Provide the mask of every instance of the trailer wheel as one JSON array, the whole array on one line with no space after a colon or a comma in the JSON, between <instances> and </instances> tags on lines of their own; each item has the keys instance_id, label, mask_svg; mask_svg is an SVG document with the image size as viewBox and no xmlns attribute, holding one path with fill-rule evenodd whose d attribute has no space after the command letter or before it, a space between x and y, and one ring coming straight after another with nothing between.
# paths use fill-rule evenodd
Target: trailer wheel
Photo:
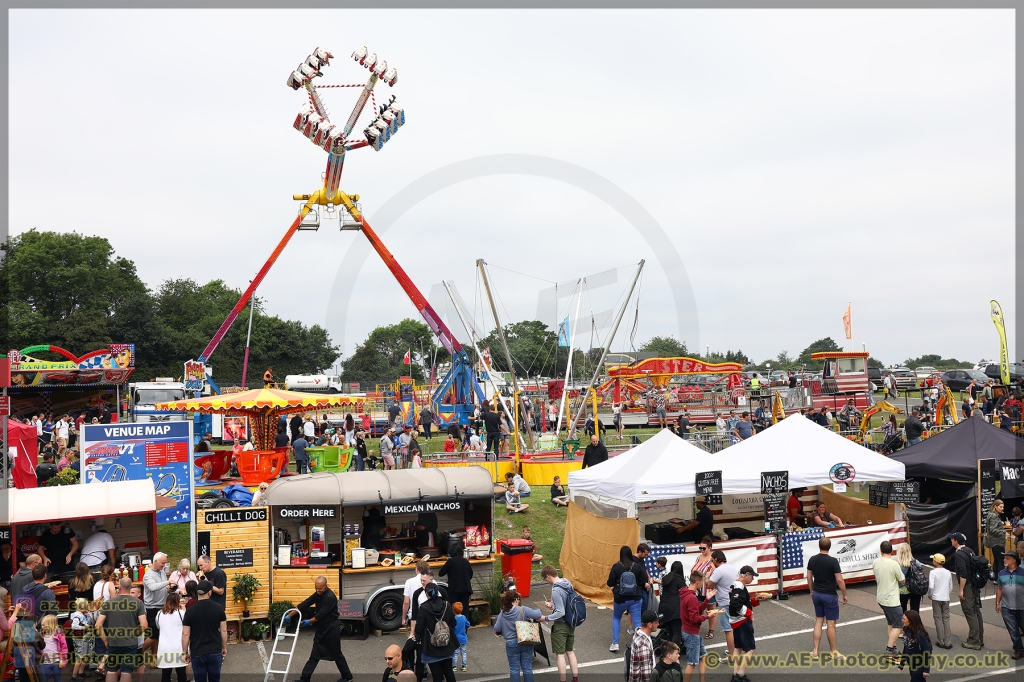
<instances>
[{"instance_id":1,"label":"trailer wheel","mask_svg":"<svg viewBox=\"0 0 1024 682\"><path fill-rule=\"evenodd\" d=\"M372 602L369 609L369 617L371 625L375 628L384 632L397 630L401 625L403 595L397 592L389 591L381 595Z\"/></svg>"}]
</instances>

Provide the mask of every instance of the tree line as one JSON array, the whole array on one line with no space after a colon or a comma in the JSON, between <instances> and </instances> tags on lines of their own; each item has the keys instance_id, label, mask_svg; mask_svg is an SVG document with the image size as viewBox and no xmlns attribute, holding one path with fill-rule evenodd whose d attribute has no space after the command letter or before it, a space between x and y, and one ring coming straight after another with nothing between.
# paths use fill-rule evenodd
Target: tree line
<instances>
[{"instance_id":1,"label":"tree line","mask_svg":"<svg viewBox=\"0 0 1024 682\"><path fill-rule=\"evenodd\" d=\"M153 291L140 279L133 261L117 255L106 238L76 234L31 230L9 238L1 245L5 254L0 266L0 298L9 303L0 333L3 351L41 344L57 345L79 355L116 343L135 343L136 350L135 380L149 380L157 376L182 377L184 362L198 357L242 294L218 279L201 284L191 278L166 279ZM328 370L340 354L324 328L265 314L258 298L254 300L248 386L257 386L266 367L274 366L275 377ZM248 306L221 342L209 363L215 368L214 379L220 385L240 385L249 311Z\"/></svg>"}]
</instances>

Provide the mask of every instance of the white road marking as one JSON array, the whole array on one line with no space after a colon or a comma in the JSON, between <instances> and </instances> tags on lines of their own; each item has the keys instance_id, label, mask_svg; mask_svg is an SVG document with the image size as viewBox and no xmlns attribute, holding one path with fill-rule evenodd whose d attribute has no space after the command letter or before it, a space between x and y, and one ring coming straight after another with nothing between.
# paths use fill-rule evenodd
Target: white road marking
<instances>
[{"instance_id":1,"label":"white road marking","mask_svg":"<svg viewBox=\"0 0 1024 682\"><path fill-rule=\"evenodd\" d=\"M948 682L965 682L1018 671L1014 668L1007 668L955 679ZM758 641L812 633L814 628L807 628L793 631L756 636ZM578 667L583 668L616 663L623 665L623 656L618 656L613 658L579 663ZM884 620L884 614L870 617L837 623L836 628L875 621ZM494 682L508 679L508 673L500 675L474 678L460 682ZM534 669L534 674L557 672L557 667ZM704 646L707 650L727 647L726 641ZM787 605L777 604L802 616L813 617ZM983 600L995 599L994 595L982 597ZM922 607L920 611L932 610L932 606ZM961 602L951 602L950 607L959 606Z\"/></svg>"},{"instance_id":2,"label":"white road marking","mask_svg":"<svg viewBox=\"0 0 1024 682\"><path fill-rule=\"evenodd\" d=\"M815 616L810 615L776 600L771 600L771 604L772 603L791 612L801 616L808 619L815 620Z\"/></svg>"}]
</instances>

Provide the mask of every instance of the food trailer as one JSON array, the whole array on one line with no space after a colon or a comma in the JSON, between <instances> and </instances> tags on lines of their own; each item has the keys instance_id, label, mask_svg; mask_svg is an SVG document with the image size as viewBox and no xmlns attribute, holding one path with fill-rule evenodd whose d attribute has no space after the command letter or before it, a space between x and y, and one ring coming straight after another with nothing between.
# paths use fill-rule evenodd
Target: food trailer
<instances>
[{"instance_id":1,"label":"food trailer","mask_svg":"<svg viewBox=\"0 0 1024 682\"><path fill-rule=\"evenodd\" d=\"M343 618L368 619L371 627L386 632L400 628L404 582L414 574L416 561L425 555L436 573L446 560L450 547L461 543L474 570L474 581L488 581L492 574L493 484L490 472L480 466L455 468L323 473L277 479L266 492L266 508L207 510L198 516L199 546L208 550L215 563L224 567L230 581L238 571L253 573L270 590L261 593L250 607L253 616L262 615L271 602L285 600L298 604L312 593L314 578L324 576L338 596ZM252 547L271 561L254 560ZM426 525L429 529L415 530L416 525Z\"/></svg>"},{"instance_id":2,"label":"food trailer","mask_svg":"<svg viewBox=\"0 0 1024 682\"><path fill-rule=\"evenodd\" d=\"M53 575L53 579L61 581L54 589L61 612L66 611L67 583L74 575L74 566L81 559L80 552L86 540L97 532L108 532L115 547L115 562L133 567L140 566L142 561L151 559L157 548L156 518L158 500L151 480L141 480L21 489L11 488L0 490L0 542L11 542L19 560L30 554L37 553L41 534L48 531L50 521L59 521L64 524L64 533L72 533L77 537L80 550L73 558L68 571Z\"/></svg>"}]
</instances>

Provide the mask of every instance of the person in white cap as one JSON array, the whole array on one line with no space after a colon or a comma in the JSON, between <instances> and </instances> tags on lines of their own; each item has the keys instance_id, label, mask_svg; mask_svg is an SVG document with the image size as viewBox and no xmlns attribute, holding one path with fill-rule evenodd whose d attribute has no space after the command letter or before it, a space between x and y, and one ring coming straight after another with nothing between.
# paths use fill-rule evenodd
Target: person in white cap
<instances>
[{"instance_id":1,"label":"person in white cap","mask_svg":"<svg viewBox=\"0 0 1024 682\"><path fill-rule=\"evenodd\" d=\"M939 552L930 557L933 563L933 568L930 572L928 596L932 603L934 624L936 636L935 646L946 649L952 649L949 613L950 592L952 585L952 574L944 565L946 560L944 555Z\"/></svg>"}]
</instances>

